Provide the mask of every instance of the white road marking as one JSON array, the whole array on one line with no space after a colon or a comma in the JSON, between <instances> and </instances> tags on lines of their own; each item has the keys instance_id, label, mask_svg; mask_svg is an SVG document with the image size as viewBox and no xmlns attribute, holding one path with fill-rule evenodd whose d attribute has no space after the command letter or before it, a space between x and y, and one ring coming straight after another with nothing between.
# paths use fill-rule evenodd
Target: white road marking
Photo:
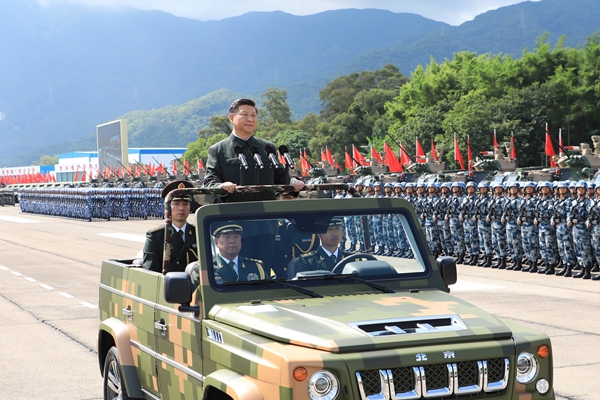
<instances>
[{"instance_id":1,"label":"white road marking","mask_svg":"<svg viewBox=\"0 0 600 400\"><path fill-rule=\"evenodd\" d=\"M142 243L145 243L145 236L143 235L138 235L122 233L99 233L98 235L117 239L130 241Z\"/></svg>"},{"instance_id":2,"label":"white road marking","mask_svg":"<svg viewBox=\"0 0 600 400\"><path fill-rule=\"evenodd\" d=\"M69 298L70 299L75 297L67 293L61 292L59 292L60 295L66 298Z\"/></svg>"},{"instance_id":3,"label":"white road marking","mask_svg":"<svg viewBox=\"0 0 600 400\"><path fill-rule=\"evenodd\" d=\"M494 285L465 281L459 281L454 285L450 286L452 292L459 291L481 291L492 290L503 289L505 286Z\"/></svg>"},{"instance_id":4,"label":"white road marking","mask_svg":"<svg viewBox=\"0 0 600 400\"><path fill-rule=\"evenodd\" d=\"M55 289L51 286L44 284L40 284L40 286L48 290L53 290Z\"/></svg>"},{"instance_id":5,"label":"white road marking","mask_svg":"<svg viewBox=\"0 0 600 400\"><path fill-rule=\"evenodd\" d=\"M80 304L84 305L86 307L94 309L99 307L97 307L97 306L87 302L80 302Z\"/></svg>"},{"instance_id":6,"label":"white road marking","mask_svg":"<svg viewBox=\"0 0 600 400\"><path fill-rule=\"evenodd\" d=\"M13 275L18 276L22 276L22 274L18 272L14 271L11 271Z\"/></svg>"},{"instance_id":7,"label":"white road marking","mask_svg":"<svg viewBox=\"0 0 600 400\"><path fill-rule=\"evenodd\" d=\"M34 278L28 277L25 278L25 279L30 282L37 282Z\"/></svg>"},{"instance_id":8,"label":"white road marking","mask_svg":"<svg viewBox=\"0 0 600 400\"><path fill-rule=\"evenodd\" d=\"M4 220L9 222L13 222L26 224L35 223L39 223L39 221L35 220L28 219L15 217L4 216L0 216L0 220Z\"/></svg>"},{"instance_id":9,"label":"white road marking","mask_svg":"<svg viewBox=\"0 0 600 400\"><path fill-rule=\"evenodd\" d=\"M11 270L9 268L4 266L0 266L0 269L7 271Z\"/></svg>"}]
</instances>

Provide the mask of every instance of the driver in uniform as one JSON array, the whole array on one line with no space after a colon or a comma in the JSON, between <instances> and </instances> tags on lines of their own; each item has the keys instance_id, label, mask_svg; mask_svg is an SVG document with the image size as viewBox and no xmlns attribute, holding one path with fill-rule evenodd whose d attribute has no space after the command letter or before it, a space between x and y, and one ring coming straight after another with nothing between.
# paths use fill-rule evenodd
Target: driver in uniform
<instances>
[{"instance_id":1,"label":"driver in uniform","mask_svg":"<svg viewBox=\"0 0 600 400\"><path fill-rule=\"evenodd\" d=\"M354 254L339 247L343 237L344 221L340 218L333 218L329 224L327 232L319 235L321 243L320 247L315 251L303 255L299 257L297 272L323 270L332 271L336 264L346 257Z\"/></svg>"}]
</instances>

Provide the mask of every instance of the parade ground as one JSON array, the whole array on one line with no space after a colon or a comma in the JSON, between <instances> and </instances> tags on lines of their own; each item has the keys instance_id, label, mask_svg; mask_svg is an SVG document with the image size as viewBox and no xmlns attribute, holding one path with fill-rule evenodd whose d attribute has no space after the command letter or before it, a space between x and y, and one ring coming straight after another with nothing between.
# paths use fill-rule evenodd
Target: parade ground
<instances>
[{"instance_id":1,"label":"parade ground","mask_svg":"<svg viewBox=\"0 0 600 400\"><path fill-rule=\"evenodd\" d=\"M18 206L0 207L0 308L4 311L0 323L0 384L3 388L0 399L64 399L89 400L102 398L102 382L96 354L96 336L98 325L98 284L102 259L134 258L142 248L146 231L160 224L161 220L143 220L88 222L20 213ZM600 381L597 377L600 365L600 282L594 281L458 265L458 283L451 288L453 294L503 319L516 322L546 332L552 340L554 363L554 387L557 399L597 399L600 392Z\"/></svg>"}]
</instances>

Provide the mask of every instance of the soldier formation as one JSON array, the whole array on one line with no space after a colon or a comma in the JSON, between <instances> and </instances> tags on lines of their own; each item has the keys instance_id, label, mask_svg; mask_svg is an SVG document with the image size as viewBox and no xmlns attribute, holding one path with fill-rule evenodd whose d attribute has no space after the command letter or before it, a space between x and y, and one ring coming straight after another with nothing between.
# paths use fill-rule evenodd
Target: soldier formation
<instances>
[{"instance_id":1,"label":"soldier formation","mask_svg":"<svg viewBox=\"0 0 600 400\"><path fill-rule=\"evenodd\" d=\"M110 188L104 187L68 188L28 188L19 190L19 204L21 212L48 215L89 221L117 219L123 220L136 219L163 218L164 214L163 201L160 195L161 187L149 188Z\"/></svg>"},{"instance_id":2,"label":"soldier formation","mask_svg":"<svg viewBox=\"0 0 600 400\"><path fill-rule=\"evenodd\" d=\"M464 183L399 183L363 182L359 181L353 186L362 197L400 197L412 203L426 236L429 246L435 257L443 254L455 257L457 263L492 268L577 278L600 280L600 274L591 274L600 271L600 187L589 181L531 182L512 182L506 185L498 182ZM369 237L374 254L399 257L411 257L411 253L400 223L392 219L401 217L385 215L346 217L344 221L350 250L362 252L366 250L362 228L368 226ZM351 197L338 190L336 198Z\"/></svg>"}]
</instances>

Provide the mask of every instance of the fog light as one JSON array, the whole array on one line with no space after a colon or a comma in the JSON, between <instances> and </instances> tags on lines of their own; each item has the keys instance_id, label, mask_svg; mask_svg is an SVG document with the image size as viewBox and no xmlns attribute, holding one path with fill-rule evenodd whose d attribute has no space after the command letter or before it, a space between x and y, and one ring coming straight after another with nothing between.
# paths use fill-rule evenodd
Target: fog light
<instances>
[{"instance_id":1,"label":"fog light","mask_svg":"<svg viewBox=\"0 0 600 400\"><path fill-rule=\"evenodd\" d=\"M541 379L537 381L536 385L536 389L540 394L544 394L548 391L550 387L549 382L545 379Z\"/></svg>"}]
</instances>

